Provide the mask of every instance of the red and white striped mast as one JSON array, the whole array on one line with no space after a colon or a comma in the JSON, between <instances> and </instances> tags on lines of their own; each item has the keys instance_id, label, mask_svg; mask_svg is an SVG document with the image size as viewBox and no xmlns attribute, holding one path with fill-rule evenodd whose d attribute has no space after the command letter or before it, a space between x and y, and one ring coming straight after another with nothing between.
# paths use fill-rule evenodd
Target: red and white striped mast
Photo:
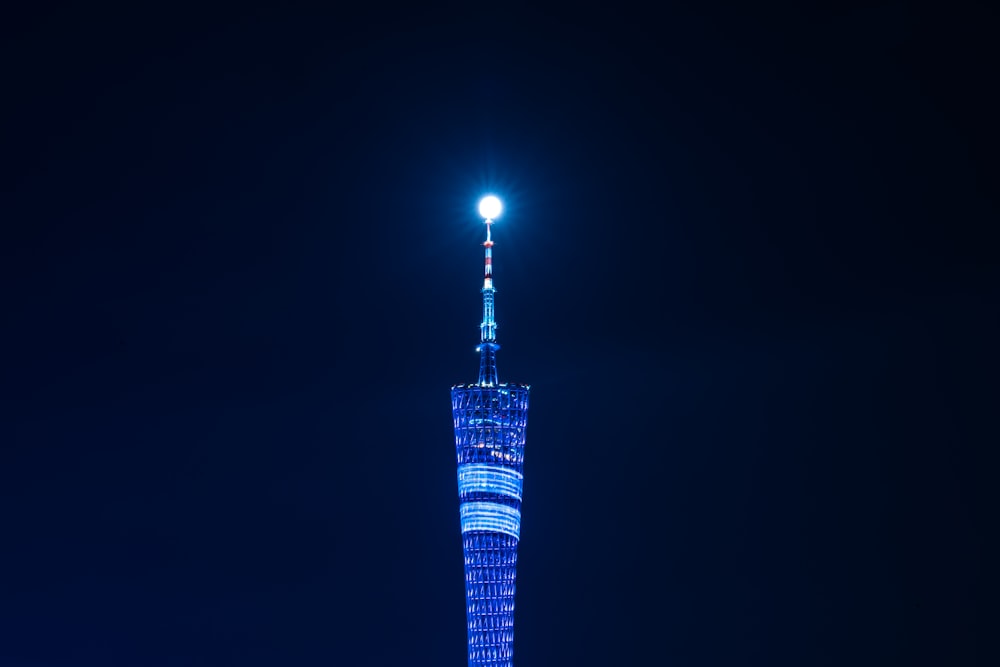
<instances>
[{"instance_id":1,"label":"red and white striped mast","mask_svg":"<svg viewBox=\"0 0 1000 667\"><path fill-rule=\"evenodd\" d=\"M482 291L483 297L483 319L481 325L481 341L478 350L481 354L481 363L479 381L479 385L490 386L498 384L495 356L500 346L496 341L496 324L494 312L494 303L495 289L493 285L492 266L492 248L494 244L491 237L491 226L502 211L502 204L496 196L488 195L479 202L479 211L486 224L486 239L483 244L485 249L484 280Z\"/></svg>"}]
</instances>

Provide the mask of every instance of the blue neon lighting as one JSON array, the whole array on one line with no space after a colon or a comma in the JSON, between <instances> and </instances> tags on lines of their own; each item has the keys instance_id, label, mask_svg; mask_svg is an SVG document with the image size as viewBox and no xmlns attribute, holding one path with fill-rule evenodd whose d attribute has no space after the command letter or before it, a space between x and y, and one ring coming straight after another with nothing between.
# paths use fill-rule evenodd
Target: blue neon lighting
<instances>
[{"instance_id":1,"label":"blue neon lighting","mask_svg":"<svg viewBox=\"0 0 1000 667\"><path fill-rule=\"evenodd\" d=\"M460 505L460 512L462 532L483 531L507 534L519 539L520 511L509 506L488 502L467 502Z\"/></svg>"},{"instance_id":2,"label":"blue neon lighting","mask_svg":"<svg viewBox=\"0 0 1000 667\"><path fill-rule=\"evenodd\" d=\"M483 463L472 463L458 466L458 482L460 495L472 493L489 493L520 500L523 482L523 475L511 469Z\"/></svg>"}]
</instances>

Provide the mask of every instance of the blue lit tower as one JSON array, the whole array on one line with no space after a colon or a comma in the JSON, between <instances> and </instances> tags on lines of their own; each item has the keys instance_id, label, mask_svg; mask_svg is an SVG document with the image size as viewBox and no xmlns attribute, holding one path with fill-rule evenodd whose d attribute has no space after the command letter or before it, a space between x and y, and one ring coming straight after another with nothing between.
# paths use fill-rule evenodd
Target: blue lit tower
<instances>
[{"instance_id":1,"label":"blue lit tower","mask_svg":"<svg viewBox=\"0 0 1000 667\"><path fill-rule=\"evenodd\" d=\"M483 288L483 318L481 326L479 379L477 383L456 385L451 391L458 465L458 480L466 588L469 667L512 667L513 621L517 549L519 537L523 463L529 391L529 386L498 382L496 363L497 343L491 258L492 250L491 227L501 208L499 200L491 196L481 200L480 211L486 222L485 269Z\"/></svg>"}]
</instances>

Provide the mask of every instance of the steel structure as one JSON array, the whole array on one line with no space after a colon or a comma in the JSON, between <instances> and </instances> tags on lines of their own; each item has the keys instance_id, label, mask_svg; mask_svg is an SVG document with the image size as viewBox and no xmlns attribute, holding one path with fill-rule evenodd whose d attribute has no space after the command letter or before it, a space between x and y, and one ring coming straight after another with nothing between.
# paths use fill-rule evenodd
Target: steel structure
<instances>
[{"instance_id":1,"label":"steel structure","mask_svg":"<svg viewBox=\"0 0 1000 667\"><path fill-rule=\"evenodd\" d=\"M479 380L474 384L455 385L451 391L458 466L458 484L465 573L468 635L468 663L470 667L512 667L514 603L517 551L520 527L523 463L529 392L529 385L499 383L495 359L497 350L492 259L491 217L486 216L485 273L483 287L483 319L481 325ZM495 200L495 214L499 212L499 202Z\"/></svg>"}]
</instances>

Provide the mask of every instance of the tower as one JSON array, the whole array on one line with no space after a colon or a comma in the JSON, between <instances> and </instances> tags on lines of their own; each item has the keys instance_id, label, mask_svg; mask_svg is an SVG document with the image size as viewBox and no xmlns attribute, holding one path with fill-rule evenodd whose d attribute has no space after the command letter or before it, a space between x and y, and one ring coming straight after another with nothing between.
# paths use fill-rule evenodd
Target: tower
<instances>
[{"instance_id":1,"label":"tower","mask_svg":"<svg viewBox=\"0 0 1000 667\"><path fill-rule=\"evenodd\" d=\"M479 208L486 224L485 269L483 288L483 318L481 326L479 379L476 383L455 385L451 391L458 466L458 484L465 573L468 635L468 663L470 667L512 667L515 578L519 534L524 451L529 392L529 385L499 383L495 359L497 350L492 269L492 248L491 227L501 208L499 200L491 196L483 199Z\"/></svg>"}]
</instances>

